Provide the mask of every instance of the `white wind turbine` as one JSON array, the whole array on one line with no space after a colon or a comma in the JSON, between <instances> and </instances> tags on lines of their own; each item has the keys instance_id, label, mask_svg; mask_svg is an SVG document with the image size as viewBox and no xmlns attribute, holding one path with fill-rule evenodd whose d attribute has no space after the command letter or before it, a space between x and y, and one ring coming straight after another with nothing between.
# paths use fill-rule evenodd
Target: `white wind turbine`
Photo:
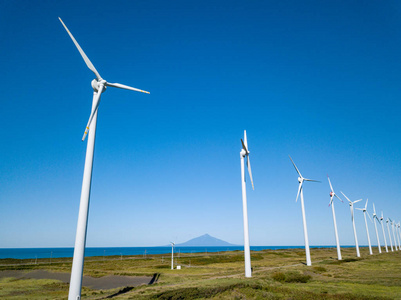
<instances>
[{"instance_id":1,"label":"white wind turbine","mask_svg":"<svg viewBox=\"0 0 401 300\"><path fill-rule=\"evenodd\" d=\"M245 277L252 277L251 270L250 244L249 239L248 219L247 206L246 186L245 171L244 160L246 156L247 161L246 161L249 174L252 186L252 189L254 189L253 179L252 178L251 167L250 163L248 146L247 141L246 130L244 130L244 140L241 139L242 147L240 152L241 166L241 175L242 189L243 211L244 235L244 249L245 271Z\"/></svg>"},{"instance_id":2,"label":"white wind turbine","mask_svg":"<svg viewBox=\"0 0 401 300\"><path fill-rule=\"evenodd\" d=\"M385 245L386 252L388 252L388 248L386 239L385 234L383 222L383 212L382 210L381 215L380 221L381 225L383 234Z\"/></svg>"},{"instance_id":3,"label":"white wind turbine","mask_svg":"<svg viewBox=\"0 0 401 300\"><path fill-rule=\"evenodd\" d=\"M145 91L117 83L110 83L103 79L98 72L61 19L62 18L58 18L68 33L85 62L88 68L95 74L96 78L91 83L92 87L94 91L93 96L92 109L82 140L84 140L89 131L86 154L83 180L81 193L80 204L77 228L70 284L69 293L69 299L72 300L80 299L81 295L82 278L84 262L84 255L86 240L87 225L89 204L91 183L93 159L97 117L97 113L100 101L101 94L105 91L106 87L113 87L135 91L146 93L150 93Z\"/></svg>"},{"instance_id":4,"label":"white wind turbine","mask_svg":"<svg viewBox=\"0 0 401 300\"><path fill-rule=\"evenodd\" d=\"M365 224L367 235L368 242L369 248L369 252L371 256L373 254L372 251L372 250L370 238L367 222L366 216L367 210L368 198L365 205L366 206L362 209L360 208L356 208L356 209L363 211ZM370 214L367 214L371 221L373 222L373 221L369 215Z\"/></svg>"},{"instance_id":5,"label":"white wind turbine","mask_svg":"<svg viewBox=\"0 0 401 300\"><path fill-rule=\"evenodd\" d=\"M360 257L359 245L358 244L357 235L355 225L354 216L353 205L358 202L362 200L362 199L357 200L353 202L349 200L349 198L342 192L341 192L344 196L349 202L351 214L352 223L353 225L354 235L355 243L356 247L357 257Z\"/></svg>"},{"instance_id":6,"label":"white wind turbine","mask_svg":"<svg viewBox=\"0 0 401 300\"><path fill-rule=\"evenodd\" d=\"M391 226L393 235L394 245L397 252L398 250L398 248L396 239L394 231L394 223L396 223L389 218L390 222L391 222Z\"/></svg>"},{"instance_id":7,"label":"white wind turbine","mask_svg":"<svg viewBox=\"0 0 401 300\"><path fill-rule=\"evenodd\" d=\"M390 239L391 251L394 252L392 240L390 232L389 225L390 220L391 219L387 218L386 223L388 231L389 239Z\"/></svg>"},{"instance_id":8,"label":"white wind turbine","mask_svg":"<svg viewBox=\"0 0 401 300\"><path fill-rule=\"evenodd\" d=\"M172 251L171 264L171 268L173 271L174 267L174 254L173 256L174 251L174 247L175 243L174 242L170 242L170 243L172 247Z\"/></svg>"},{"instance_id":9,"label":"white wind turbine","mask_svg":"<svg viewBox=\"0 0 401 300\"><path fill-rule=\"evenodd\" d=\"M291 157L289 156L291 161L299 176L298 178L299 186L296 201L296 203L299 196L300 194L301 198L301 205L303 221L304 234L305 244L305 250L306 256L307 266L311 266L312 265L311 260L310 253L308 236L306 220L305 213L304 204L303 191L302 187L304 181L319 182L321 181L318 181L304 178L299 171Z\"/></svg>"},{"instance_id":10,"label":"white wind turbine","mask_svg":"<svg viewBox=\"0 0 401 300\"><path fill-rule=\"evenodd\" d=\"M374 203L373 204L373 220L375 227L376 234L377 240L377 244L379 252L380 254L381 252L381 247L379 239L378 231L377 230L377 226L375 222L374 223L375 218L379 223L380 221L377 216L376 213Z\"/></svg>"},{"instance_id":11,"label":"white wind turbine","mask_svg":"<svg viewBox=\"0 0 401 300\"><path fill-rule=\"evenodd\" d=\"M400 235L400 223L396 224L395 225L397 235L398 245L399 250L401 250Z\"/></svg>"},{"instance_id":12,"label":"white wind turbine","mask_svg":"<svg viewBox=\"0 0 401 300\"><path fill-rule=\"evenodd\" d=\"M342 260L341 252L338 235L337 228L335 213L334 204L333 200L335 196L337 198L342 202L343 202L335 193L332 186L332 185L328 175L328 179L331 191L330 194L330 199L329 206L331 205L332 210L333 218L335 233L336 242L337 248L338 260Z\"/></svg>"}]
</instances>

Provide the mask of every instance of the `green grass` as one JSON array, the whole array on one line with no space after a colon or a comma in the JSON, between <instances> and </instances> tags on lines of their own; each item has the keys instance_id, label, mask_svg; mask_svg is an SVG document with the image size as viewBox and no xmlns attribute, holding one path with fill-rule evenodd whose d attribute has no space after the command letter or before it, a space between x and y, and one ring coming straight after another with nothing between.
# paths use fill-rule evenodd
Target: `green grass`
<instances>
[{"instance_id":1,"label":"green grass","mask_svg":"<svg viewBox=\"0 0 401 300\"><path fill-rule=\"evenodd\" d=\"M200 254L181 254L176 260L183 270L171 270L169 255L148 255L147 259L131 256L121 260L120 257L90 258L85 260L84 274L96 277L110 275L139 276L159 274L158 282L150 286L128 287L102 291L83 288L82 299L102 299L108 297L114 299L314 299L401 299L401 251L373 255L369 255L367 249L361 248L362 257L357 259L355 255L355 249L350 248L342 249L343 261L336 260L336 249L311 249L313 267L309 267L304 264L305 254L302 249L282 250L266 250L252 253L252 266L254 271L252 278L244 278L243 252L236 251L217 254L210 253ZM0 282L0 299L65 299L68 294L68 284L55 280L42 279L40 280L28 279L2 278ZM0 261L0 270L23 270L27 272L34 269L43 269L54 272L71 272L71 259L54 259L50 265L48 260L38 260L38 264L33 264L32 260Z\"/></svg>"}]
</instances>

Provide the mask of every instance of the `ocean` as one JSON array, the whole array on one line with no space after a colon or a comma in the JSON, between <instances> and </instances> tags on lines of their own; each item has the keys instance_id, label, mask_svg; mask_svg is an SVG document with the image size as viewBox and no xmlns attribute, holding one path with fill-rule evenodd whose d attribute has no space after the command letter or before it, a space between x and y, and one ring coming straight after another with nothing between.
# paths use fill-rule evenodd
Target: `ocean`
<instances>
[{"instance_id":1,"label":"ocean","mask_svg":"<svg viewBox=\"0 0 401 300\"><path fill-rule=\"evenodd\" d=\"M69 258L73 257L74 248L0 248L0 259L5 259L7 258L20 259L51 258L59 258L64 257ZM102 256L152 255L153 254L171 254L171 247L87 247L85 251L85 257ZM174 253L189 253L212 252L216 252L233 251L238 250L243 251L243 246L227 246L223 247L174 247ZM251 251L258 251L268 249L276 250L279 249L289 249L304 248L304 246L251 246ZM333 248L336 246L311 246L311 248Z\"/></svg>"}]
</instances>

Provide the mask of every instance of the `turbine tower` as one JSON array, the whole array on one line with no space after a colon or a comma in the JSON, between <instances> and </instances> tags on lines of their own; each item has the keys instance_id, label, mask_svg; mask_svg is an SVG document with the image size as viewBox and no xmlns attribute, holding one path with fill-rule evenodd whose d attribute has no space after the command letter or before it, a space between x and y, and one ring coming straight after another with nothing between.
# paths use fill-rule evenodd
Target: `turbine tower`
<instances>
[{"instance_id":1,"label":"turbine tower","mask_svg":"<svg viewBox=\"0 0 401 300\"><path fill-rule=\"evenodd\" d=\"M381 225L383 234L385 245L386 252L388 252L388 248L386 239L385 234L383 222L383 212L382 210L381 215L380 221Z\"/></svg>"},{"instance_id":2,"label":"turbine tower","mask_svg":"<svg viewBox=\"0 0 401 300\"><path fill-rule=\"evenodd\" d=\"M334 226L336 242L337 248L338 260L342 260L340 245L338 236L336 220L335 213L334 204L333 200L335 196L337 198L342 202L343 202L335 193L332 186L329 176L327 176L331 191L330 194L330 199L329 206L331 205L333 217Z\"/></svg>"},{"instance_id":3,"label":"turbine tower","mask_svg":"<svg viewBox=\"0 0 401 300\"><path fill-rule=\"evenodd\" d=\"M246 156L246 160L248 171L252 186L253 191L254 190L254 186L252 177L250 161L249 157L249 153L247 141L246 130L244 130L244 140L241 139L242 147L240 152L241 168L242 194L243 206L243 212L244 234L244 249L245 271L245 277L252 277L251 270L250 244L249 239L248 219L247 206L246 186L245 171L244 160Z\"/></svg>"},{"instance_id":4,"label":"turbine tower","mask_svg":"<svg viewBox=\"0 0 401 300\"><path fill-rule=\"evenodd\" d=\"M388 231L389 239L390 239L391 251L394 252L392 240L390 232L389 225L390 220L391 219L387 218L386 223Z\"/></svg>"},{"instance_id":5,"label":"turbine tower","mask_svg":"<svg viewBox=\"0 0 401 300\"><path fill-rule=\"evenodd\" d=\"M84 171L81 194L79 212L76 235L70 284L69 291L69 300L73 300L80 299L81 295L82 278L84 262L84 256L86 240L87 227L90 193L93 161L95 138L97 119L97 114L101 95L106 89L106 87L113 87L135 91L146 93L150 93L145 91L117 83L110 83L103 79L98 72L61 19L62 18L58 18L68 33L85 62L88 68L95 74L96 78L91 83L92 87L94 91L93 96L92 109L82 140L83 141L88 133L89 131L86 154Z\"/></svg>"},{"instance_id":6,"label":"turbine tower","mask_svg":"<svg viewBox=\"0 0 401 300\"><path fill-rule=\"evenodd\" d=\"M357 257L360 257L359 245L358 244L357 235L355 225L354 216L353 205L358 202L362 200L362 199L357 200L353 202L349 200L349 198L342 192L341 192L344 196L349 202L351 214L352 224L353 224L354 236L356 248Z\"/></svg>"},{"instance_id":7,"label":"turbine tower","mask_svg":"<svg viewBox=\"0 0 401 300\"><path fill-rule=\"evenodd\" d=\"M304 178L299 171L291 157L289 156L292 163L299 176L298 178L299 186L296 201L296 203L299 196L300 194L301 198L301 205L303 221L304 234L305 244L305 249L307 266L311 266L312 265L311 261L309 245L307 227L305 213L304 204L303 191L302 187L304 181L319 182L321 181L318 181Z\"/></svg>"},{"instance_id":8,"label":"turbine tower","mask_svg":"<svg viewBox=\"0 0 401 300\"><path fill-rule=\"evenodd\" d=\"M174 257L173 252L174 254L173 250L174 252L174 247L175 243L174 242L170 242L170 243L172 247L172 251L171 264L171 270L175 269L174 268Z\"/></svg>"},{"instance_id":9,"label":"turbine tower","mask_svg":"<svg viewBox=\"0 0 401 300\"><path fill-rule=\"evenodd\" d=\"M365 224L367 235L368 242L369 248L369 254L372 255L372 250L370 238L367 222L366 216L367 210L368 198L365 205L366 206L362 209L360 208L356 208L356 209L363 211L364 216ZM371 221L373 222L373 221L369 215L370 214L367 214Z\"/></svg>"},{"instance_id":10,"label":"turbine tower","mask_svg":"<svg viewBox=\"0 0 401 300\"><path fill-rule=\"evenodd\" d=\"M400 235L400 223L396 224L395 225L397 235L398 245L399 250L401 250Z\"/></svg>"},{"instance_id":11,"label":"turbine tower","mask_svg":"<svg viewBox=\"0 0 401 300\"><path fill-rule=\"evenodd\" d=\"M379 252L380 254L381 252L381 246L380 244L378 232L376 223L374 222L376 234L377 240L377 244ZM380 221L377 216L375 209L374 202L373 205L373 222L375 218L378 222L380 222Z\"/></svg>"},{"instance_id":12,"label":"turbine tower","mask_svg":"<svg viewBox=\"0 0 401 300\"><path fill-rule=\"evenodd\" d=\"M397 252L398 250L398 248L396 239L394 231L394 223L396 223L389 218L390 222L391 222L391 226L393 235L394 245Z\"/></svg>"}]
</instances>

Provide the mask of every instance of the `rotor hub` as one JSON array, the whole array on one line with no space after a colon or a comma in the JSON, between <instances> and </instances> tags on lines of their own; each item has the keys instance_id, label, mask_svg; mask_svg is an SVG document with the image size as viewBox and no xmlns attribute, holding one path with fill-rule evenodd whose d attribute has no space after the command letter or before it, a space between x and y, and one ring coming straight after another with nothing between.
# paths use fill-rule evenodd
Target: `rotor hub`
<instances>
[{"instance_id":1,"label":"rotor hub","mask_svg":"<svg viewBox=\"0 0 401 300\"><path fill-rule=\"evenodd\" d=\"M242 157L245 157L247 153L246 152L244 149L241 149L240 154Z\"/></svg>"},{"instance_id":2,"label":"rotor hub","mask_svg":"<svg viewBox=\"0 0 401 300\"><path fill-rule=\"evenodd\" d=\"M298 178L298 182L301 183L303 182L303 178L299 177Z\"/></svg>"},{"instance_id":3,"label":"rotor hub","mask_svg":"<svg viewBox=\"0 0 401 300\"><path fill-rule=\"evenodd\" d=\"M106 89L107 87L105 85L106 81L102 79L100 80L93 79L91 83L91 85L94 91L97 92L99 91L100 84L104 85L103 86L103 89L102 94Z\"/></svg>"},{"instance_id":4,"label":"rotor hub","mask_svg":"<svg viewBox=\"0 0 401 300\"><path fill-rule=\"evenodd\" d=\"M334 193L332 192L330 192L330 197L333 197L334 195Z\"/></svg>"}]
</instances>

